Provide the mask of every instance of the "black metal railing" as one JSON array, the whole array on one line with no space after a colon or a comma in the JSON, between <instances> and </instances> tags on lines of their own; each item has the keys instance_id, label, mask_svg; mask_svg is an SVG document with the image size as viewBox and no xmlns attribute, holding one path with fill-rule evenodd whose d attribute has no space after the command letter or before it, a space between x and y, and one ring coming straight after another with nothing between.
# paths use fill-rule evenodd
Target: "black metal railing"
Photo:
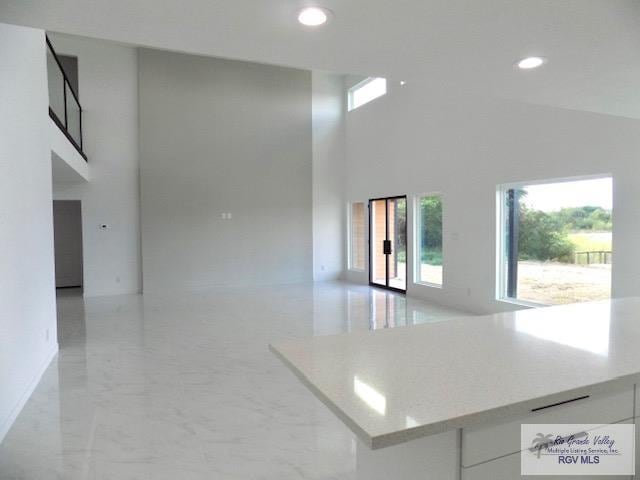
<instances>
[{"instance_id":1,"label":"black metal railing","mask_svg":"<svg viewBox=\"0 0 640 480\"><path fill-rule=\"evenodd\" d=\"M48 37L47 38L47 63L49 98L49 114L51 118L57 125L86 161L87 157L83 150L82 123L82 109L77 94L74 90L54 49Z\"/></svg>"}]
</instances>

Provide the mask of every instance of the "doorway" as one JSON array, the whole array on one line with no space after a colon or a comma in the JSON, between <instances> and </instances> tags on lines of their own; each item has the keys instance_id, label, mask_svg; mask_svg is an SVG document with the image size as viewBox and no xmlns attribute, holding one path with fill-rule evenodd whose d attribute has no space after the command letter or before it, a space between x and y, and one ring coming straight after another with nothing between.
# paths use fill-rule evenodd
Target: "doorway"
<instances>
[{"instance_id":1,"label":"doorway","mask_svg":"<svg viewBox=\"0 0 640 480\"><path fill-rule=\"evenodd\" d=\"M80 200L53 200L55 271L56 288L75 288L83 286L83 259L81 205Z\"/></svg>"},{"instance_id":2,"label":"doorway","mask_svg":"<svg viewBox=\"0 0 640 480\"><path fill-rule=\"evenodd\" d=\"M369 223L370 229L369 236L370 240L369 245L369 281L370 285L381 287L400 292L406 292L407 267L407 201L406 196L398 196L374 199L369 200Z\"/></svg>"}]
</instances>

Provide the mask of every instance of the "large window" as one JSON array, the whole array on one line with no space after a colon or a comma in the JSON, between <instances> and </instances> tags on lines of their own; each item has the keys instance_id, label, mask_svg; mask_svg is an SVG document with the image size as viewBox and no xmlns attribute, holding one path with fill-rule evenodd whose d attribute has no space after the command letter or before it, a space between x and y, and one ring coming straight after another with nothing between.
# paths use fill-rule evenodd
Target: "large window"
<instances>
[{"instance_id":1,"label":"large window","mask_svg":"<svg viewBox=\"0 0 640 480\"><path fill-rule=\"evenodd\" d=\"M417 248L416 261L416 282L436 286L441 286L443 282L442 243L442 196L435 194L432 195L425 195L417 198L416 210L417 214L416 231L416 244Z\"/></svg>"},{"instance_id":2,"label":"large window","mask_svg":"<svg viewBox=\"0 0 640 480\"><path fill-rule=\"evenodd\" d=\"M610 298L612 249L612 178L606 178L565 181L550 183L509 185L500 189L500 221L501 225L499 275L499 298L539 304L564 304Z\"/></svg>"},{"instance_id":3,"label":"large window","mask_svg":"<svg viewBox=\"0 0 640 480\"><path fill-rule=\"evenodd\" d=\"M349 266L350 270L365 271L365 204L362 202L355 202L350 205L349 220Z\"/></svg>"},{"instance_id":4,"label":"large window","mask_svg":"<svg viewBox=\"0 0 640 480\"><path fill-rule=\"evenodd\" d=\"M348 110L351 111L387 93L387 82L385 78L367 78L367 79L350 88L348 92Z\"/></svg>"}]
</instances>

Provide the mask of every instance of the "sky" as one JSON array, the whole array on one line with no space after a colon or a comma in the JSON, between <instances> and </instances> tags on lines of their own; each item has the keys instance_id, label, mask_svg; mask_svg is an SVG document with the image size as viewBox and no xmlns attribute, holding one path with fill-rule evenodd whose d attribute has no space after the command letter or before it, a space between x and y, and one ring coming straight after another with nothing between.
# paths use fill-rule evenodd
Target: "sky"
<instances>
[{"instance_id":1,"label":"sky","mask_svg":"<svg viewBox=\"0 0 640 480\"><path fill-rule=\"evenodd\" d=\"M559 210L562 208L588 206L599 206L608 210L612 209L612 178L601 178L595 179L545 184L526 186L527 195L522 201L528 206L533 209L541 210L547 212Z\"/></svg>"}]
</instances>

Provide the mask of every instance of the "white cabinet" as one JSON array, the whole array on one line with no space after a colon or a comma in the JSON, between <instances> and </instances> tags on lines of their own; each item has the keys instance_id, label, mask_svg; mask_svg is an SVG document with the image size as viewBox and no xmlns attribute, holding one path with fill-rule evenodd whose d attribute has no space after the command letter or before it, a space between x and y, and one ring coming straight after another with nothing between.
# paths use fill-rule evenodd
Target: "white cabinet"
<instances>
[{"instance_id":1,"label":"white cabinet","mask_svg":"<svg viewBox=\"0 0 640 480\"><path fill-rule=\"evenodd\" d=\"M520 452L472 467L462 469L462 480L512 480L521 479L538 480L542 479L547 480L591 480L595 479L602 480L628 480L633 477L621 476L529 476L520 476Z\"/></svg>"},{"instance_id":2,"label":"white cabinet","mask_svg":"<svg viewBox=\"0 0 640 480\"><path fill-rule=\"evenodd\" d=\"M357 448L357 479L368 480L408 479L435 480L514 480L518 479L573 480L590 480L594 478L605 480L631 480L632 476L520 476L520 426L524 423L566 423L591 424L634 423L635 387L618 385L592 390L587 398L544 408L533 412L523 413L482 425L461 430L451 430L443 433L420 438L390 447L374 450L359 442ZM636 431L636 444L640 446L640 431Z\"/></svg>"},{"instance_id":3,"label":"white cabinet","mask_svg":"<svg viewBox=\"0 0 640 480\"><path fill-rule=\"evenodd\" d=\"M373 450L358 441L357 446L357 480L363 480L418 479L423 480L459 480L460 461L459 440L458 430L451 430L443 433L427 436L394 446Z\"/></svg>"},{"instance_id":4,"label":"white cabinet","mask_svg":"<svg viewBox=\"0 0 640 480\"><path fill-rule=\"evenodd\" d=\"M568 476L524 476L520 475L521 465L520 452L496 459L468 468L462 468L461 480L509 480L522 479L537 480L541 479L550 480L591 480L595 479L610 480L630 480L635 477L629 476L580 476L576 475ZM622 423L634 423L633 418Z\"/></svg>"},{"instance_id":5,"label":"white cabinet","mask_svg":"<svg viewBox=\"0 0 640 480\"><path fill-rule=\"evenodd\" d=\"M552 424L556 423L569 424L611 424L634 417L634 386L620 386L597 393L592 393L588 397L575 400L575 396L569 396L563 400L568 402L553 406L539 405L539 409L528 414L497 421L491 424L463 429L462 438L462 466L467 467L483 462L520 451L521 424Z\"/></svg>"}]
</instances>

